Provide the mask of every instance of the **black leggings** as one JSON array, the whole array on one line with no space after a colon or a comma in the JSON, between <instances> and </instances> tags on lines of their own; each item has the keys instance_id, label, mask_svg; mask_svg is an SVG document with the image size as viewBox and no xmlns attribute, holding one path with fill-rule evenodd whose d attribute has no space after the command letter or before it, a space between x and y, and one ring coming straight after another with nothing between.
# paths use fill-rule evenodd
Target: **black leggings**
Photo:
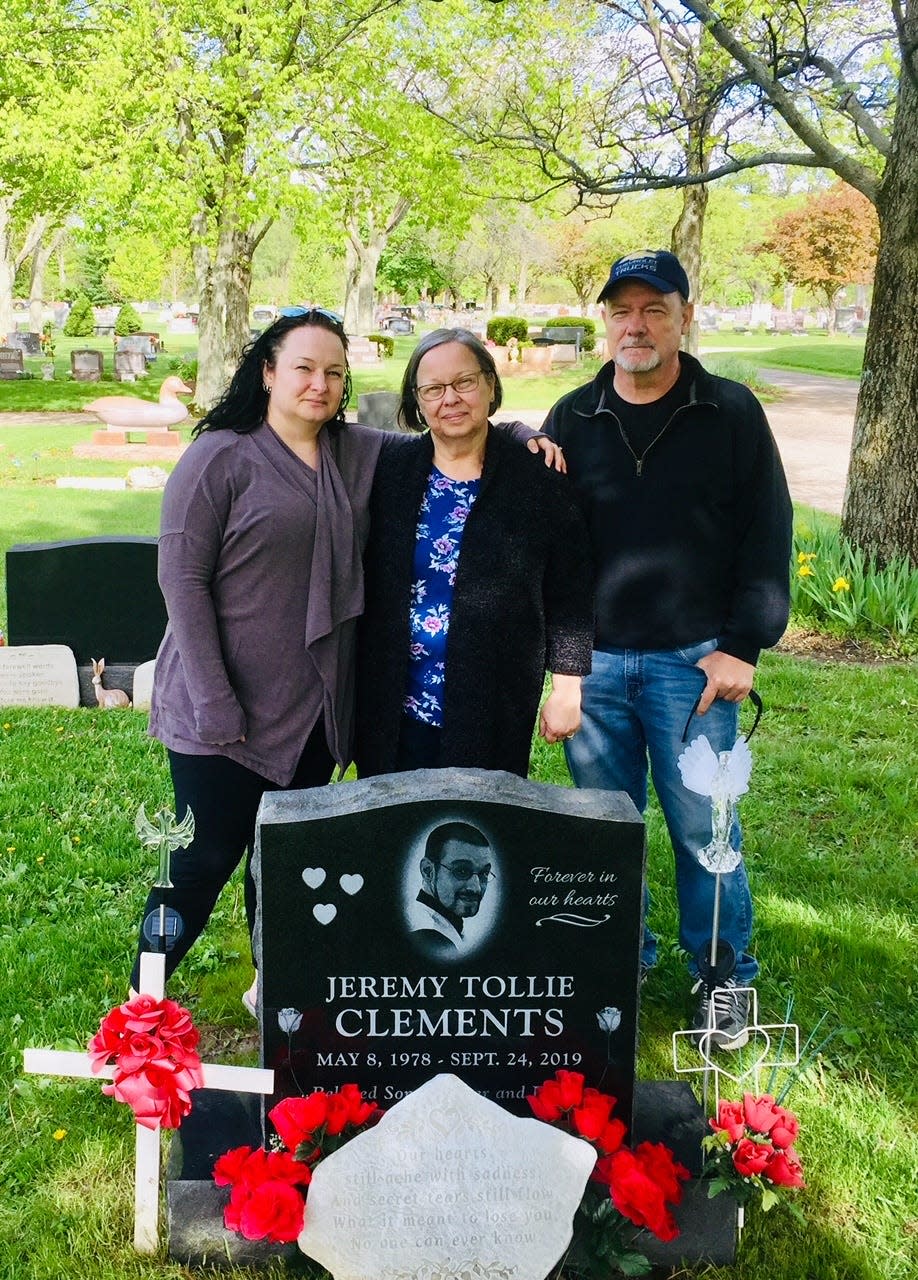
<instances>
[{"instance_id":1,"label":"black leggings","mask_svg":"<svg viewBox=\"0 0 918 1280\"><path fill-rule=\"evenodd\" d=\"M163 902L180 914L184 933L166 955L166 976L170 975L204 929L220 893L247 850L244 896L250 935L255 923L256 891L251 872L256 816L261 797L267 791L299 789L328 784L335 764L328 749L321 721L308 740L290 784L284 788L222 755L189 755L168 750L177 819L181 820L189 806L194 814L195 836L190 846L171 853L170 875L174 888L165 891L151 890L141 920ZM141 933L131 979L132 988L139 989L139 951L151 949Z\"/></svg>"}]
</instances>

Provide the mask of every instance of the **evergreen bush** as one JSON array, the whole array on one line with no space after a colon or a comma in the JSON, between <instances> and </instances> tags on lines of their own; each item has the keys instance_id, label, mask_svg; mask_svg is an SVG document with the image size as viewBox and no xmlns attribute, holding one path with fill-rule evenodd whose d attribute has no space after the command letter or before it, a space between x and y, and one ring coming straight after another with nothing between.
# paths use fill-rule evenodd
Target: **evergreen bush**
<instances>
[{"instance_id":1,"label":"evergreen bush","mask_svg":"<svg viewBox=\"0 0 918 1280\"><path fill-rule=\"evenodd\" d=\"M137 312L129 302L125 302L121 307L115 321L114 331L117 336L123 336L142 331L143 325Z\"/></svg>"},{"instance_id":2,"label":"evergreen bush","mask_svg":"<svg viewBox=\"0 0 918 1280\"><path fill-rule=\"evenodd\" d=\"M63 331L64 335L70 337L83 337L92 336L94 332L95 320L92 305L88 296L84 293L77 297L66 320Z\"/></svg>"},{"instance_id":3,"label":"evergreen bush","mask_svg":"<svg viewBox=\"0 0 918 1280\"><path fill-rule=\"evenodd\" d=\"M385 358L393 357L395 347L394 338L387 334L376 333L368 336L368 341L376 344L379 355Z\"/></svg>"},{"instance_id":4,"label":"evergreen bush","mask_svg":"<svg viewBox=\"0 0 918 1280\"><path fill-rule=\"evenodd\" d=\"M521 342L525 342L528 337L528 322L524 317L502 316L495 316L488 321L486 334L489 340L500 346L506 345L509 338L514 337Z\"/></svg>"}]
</instances>

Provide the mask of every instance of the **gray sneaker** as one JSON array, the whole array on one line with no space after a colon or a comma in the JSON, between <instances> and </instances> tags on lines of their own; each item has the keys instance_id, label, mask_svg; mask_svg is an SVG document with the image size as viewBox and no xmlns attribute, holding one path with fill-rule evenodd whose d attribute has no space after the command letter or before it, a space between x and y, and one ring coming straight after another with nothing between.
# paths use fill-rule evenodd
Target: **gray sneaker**
<instances>
[{"instance_id":1,"label":"gray sneaker","mask_svg":"<svg viewBox=\"0 0 918 1280\"><path fill-rule=\"evenodd\" d=\"M726 1051L734 1051L741 1048L748 1042L749 1034L747 1023L749 1010L749 992L747 988L741 988L734 978L728 978L710 995L699 979L692 992L700 992L693 1028L698 1033L708 1032L708 1045Z\"/></svg>"}]
</instances>

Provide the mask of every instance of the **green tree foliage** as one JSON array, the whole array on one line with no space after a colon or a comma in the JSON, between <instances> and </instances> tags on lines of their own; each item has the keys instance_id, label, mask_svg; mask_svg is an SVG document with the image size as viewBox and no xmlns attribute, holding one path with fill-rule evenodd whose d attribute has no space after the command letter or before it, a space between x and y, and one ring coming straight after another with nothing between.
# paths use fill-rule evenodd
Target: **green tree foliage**
<instances>
[{"instance_id":1,"label":"green tree foliage","mask_svg":"<svg viewBox=\"0 0 918 1280\"><path fill-rule=\"evenodd\" d=\"M141 331L144 326L136 310L130 302L125 302L121 307L116 317L114 329L116 335L123 336Z\"/></svg>"},{"instance_id":2,"label":"green tree foliage","mask_svg":"<svg viewBox=\"0 0 918 1280\"><path fill-rule=\"evenodd\" d=\"M86 294L81 294L74 302L64 326L63 333L69 337L81 337L92 336L94 332L95 320L91 300Z\"/></svg>"}]
</instances>

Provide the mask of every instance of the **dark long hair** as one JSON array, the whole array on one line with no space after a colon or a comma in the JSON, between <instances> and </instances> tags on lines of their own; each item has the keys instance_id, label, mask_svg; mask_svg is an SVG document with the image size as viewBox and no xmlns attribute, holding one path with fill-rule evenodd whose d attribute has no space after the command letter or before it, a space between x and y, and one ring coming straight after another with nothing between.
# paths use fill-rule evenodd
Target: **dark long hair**
<instances>
[{"instance_id":1,"label":"dark long hair","mask_svg":"<svg viewBox=\"0 0 918 1280\"><path fill-rule=\"evenodd\" d=\"M492 396L488 411L489 416L499 408L502 402L502 386L493 357L484 343L470 331L462 328L450 329L441 328L423 336L411 354L403 376L399 409L399 416L405 426L414 431L420 431L425 428L416 397L416 379L418 367L425 354L436 347L450 343L458 343L469 349L474 356L481 372L491 377L493 384Z\"/></svg>"},{"instance_id":2,"label":"dark long hair","mask_svg":"<svg viewBox=\"0 0 918 1280\"><path fill-rule=\"evenodd\" d=\"M352 393L352 380L347 360L348 340L342 325L331 313L314 307L294 315L282 315L247 346L227 388L219 400L201 419L193 430L194 437L204 431L229 429L241 434L251 432L265 420L269 397L264 385L264 367L274 367L281 346L289 333L303 326L321 327L335 334L341 340L345 353L345 375L342 397L336 416L326 425L336 430L345 423L345 412Z\"/></svg>"}]
</instances>

